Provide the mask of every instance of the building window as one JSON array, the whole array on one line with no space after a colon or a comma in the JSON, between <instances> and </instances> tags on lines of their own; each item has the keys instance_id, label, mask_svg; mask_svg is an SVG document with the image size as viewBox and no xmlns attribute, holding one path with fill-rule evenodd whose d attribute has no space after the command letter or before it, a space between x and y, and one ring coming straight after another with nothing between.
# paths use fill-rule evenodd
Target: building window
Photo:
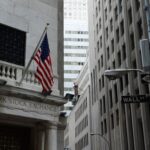
<instances>
[{"instance_id":1,"label":"building window","mask_svg":"<svg viewBox=\"0 0 150 150\"><path fill-rule=\"evenodd\" d=\"M114 129L114 118L112 113L111 116L111 128Z\"/></svg>"},{"instance_id":2,"label":"building window","mask_svg":"<svg viewBox=\"0 0 150 150\"><path fill-rule=\"evenodd\" d=\"M116 104L118 102L118 98L117 89L117 84L114 85L114 90L115 100Z\"/></svg>"},{"instance_id":3,"label":"building window","mask_svg":"<svg viewBox=\"0 0 150 150\"><path fill-rule=\"evenodd\" d=\"M123 12L122 11L122 0L120 0L118 1L119 5L118 4L119 7L119 13Z\"/></svg>"},{"instance_id":4,"label":"building window","mask_svg":"<svg viewBox=\"0 0 150 150\"><path fill-rule=\"evenodd\" d=\"M108 26L106 29L106 39L108 39Z\"/></svg>"},{"instance_id":5,"label":"building window","mask_svg":"<svg viewBox=\"0 0 150 150\"><path fill-rule=\"evenodd\" d=\"M14 64L22 66L26 65L25 64L25 54L26 38L26 33L17 29L0 24L0 32L1 30L0 37L0 60L8 62Z\"/></svg>"},{"instance_id":6,"label":"building window","mask_svg":"<svg viewBox=\"0 0 150 150\"><path fill-rule=\"evenodd\" d=\"M116 41L118 44L119 40L119 27L116 31Z\"/></svg>"},{"instance_id":7,"label":"building window","mask_svg":"<svg viewBox=\"0 0 150 150\"><path fill-rule=\"evenodd\" d=\"M103 96L103 110L104 112L102 113L106 113L106 105L105 100L105 96Z\"/></svg>"},{"instance_id":8,"label":"building window","mask_svg":"<svg viewBox=\"0 0 150 150\"><path fill-rule=\"evenodd\" d=\"M112 8L112 4L111 0L109 0L109 10L110 12Z\"/></svg>"},{"instance_id":9,"label":"building window","mask_svg":"<svg viewBox=\"0 0 150 150\"><path fill-rule=\"evenodd\" d=\"M96 18L98 15L98 10L96 6Z\"/></svg>"},{"instance_id":10,"label":"building window","mask_svg":"<svg viewBox=\"0 0 150 150\"><path fill-rule=\"evenodd\" d=\"M104 120L104 125L105 135L107 132L107 123L105 118Z\"/></svg>"},{"instance_id":11,"label":"building window","mask_svg":"<svg viewBox=\"0 0 150 150\"><path fill-rule=\"evenodd\" d=\"M102 35L100 38L100 48L102 48Z\"/></svg>"},{"instance_id":12,"label":"building window","mask_svg":"<svg viewBox=\"0 0 150 150\"><path fill-rule=\"evenodd\" d=\"M103 55L101 55L101 67L103 67Z\"/></svg>"},{"instance_id":13,"label":"building window","mask_svg":"<svg viewBox=\"0 0 150 150\"><path fill-rule=\"evenodd\" d=\"M101 18L99 18L99 29L101 29Z\"/></svg>"},{"instance_id":14,"label":"building window","mask_svg":"<svg viewBox=\"0 0 150 150\"><path fill-rule=\"evenodd\" d=\"M135 5L136 11L138 11L140 7L140 3L139 0L135 0Z\"/></svg>"},{"instance_id":15,"label":"building window","mask_svg":"<svg viewBox=\"0 0 150 150\"><path fill-rule=\"evenodd\" d=\"M138 33L139 39L141 39L143 34L142 23L141 18L137 23Z\"/></svg>"},{"instance_id":16,"label":"building window","mask_svg":"<svg viewBox=\"0 0 150 150\"><path fill-rule=\"evenodd\" d=\"M98 35L99 28L98 30L98 23L96 26L96 31Z\"/></svg>"},{"instance_id":17,"label":"building window","mask_svg":"<svg viewBox=\"0 0 150 150\"><path fill-rule=\"evenodd\" d=\"M102 100L100 98L100 114L102 117Z\"/></svg>"},{"instance_id":18,"label":"building window","mask_svg":"<svg viewBox=\"0 0 150 150\"><path fill-rule=\"evenodd\" d=\"M105 8L105 20L107 20L107 8Z\"/></svg>"},{"instance_id":19,"label":"building window","mask_svg":"<svg viewBox=\"0 0 150 150\"><path fill-rule=\"evenodd\" d=\"M119 125L119 112L117 108L116 113L116 124Z\"/></svg>"},{"instance_id":20,"label":"building window","mask_svg":"<svg viewBox=\"0 0 150 150\"><path fill-rule=\"evenodd\" d=\"M125 86L128 86L128 81L129 83L128 79L128 75L129 74L125 75Z\"/></svg>"},{"instance_id":21,"label":"building window","mask_svg":"<svg viewBox=\"0 0 150 150\"><path fill-rule=\"evenodd\" d=\"M100 72L100 58L98 61L98 69Z\"/></svg>"},{"instance_id":22,"label":"building window","mask_svg":"<svg viewBox=\"0 0 150 150\"><path fill-rule=\"evenodd\" d=\"M136 60L133 60L132 65L133 63L133 68L136 69L137 67ZM134 76L136 79L137 75L137 72L135 70L134 72Z\"/></svg>"},{"instance_id":23,"label":"building window","mask_svg":"<svg viewBox=\"0 0 150 150\"><path fill-rule=\"evenodd\" d=\"M102 75L102 86L104 89L104 75Z\"/></svg>"},{"instance_id":24,"label":"building window","mask_svg":"<svg viewBox=\"0 0 150 150\"><path fill-rule=\"evenodd\" d=\"M118 18L118 10L117 5L114 10L115 14L115 20L119 19Z\"/></svg>"},{"instance_id":25,"label":"building window","mask_svg":"<svg viewBox=\"0 0 150 150\"><path fill-rule=\"evenodd\" d=\"M129 18L128 16L129 22L130 25L132 22L132 11L131 7L128 11L128 14Z\"/></svg>"},{"instance_id":26,"label":"building window","mask_svg":"<svg viewBox=\"0 0 150 150\"><path fill-rule=\"evenodd\" d=\"M112 33L113 29L113 19L111 17L110 24L110 30Z\"/></svg>"},{"instance_id":27,"label":"building window","mask_svg":"<svg viewBox=\"0 0 150 150\"><path fill-rule=\"evenodd\" d=\"M112 54L114 51L114 39L112 39L111 42Z\"/></svg>"},{"instance_id":28,"label":"building window","mask_svg":"<svg viewBox=\"0 0 150 150\"><path fill-rule=\"evenodd\" d=\"M116 67L115 59L112 64L113 65L113 69L117 68Z\"/></svg>"},{"instance_id":29,"label":"building window","mask_svg":"<svg viewBox=\"0 0 150 150\"><path fill-rule=\"evenodd\" d=\"M101 132L102 136L104 133L103 126L103 122L101 122Z\"/></svg>"},{"instance_id":30,"label":"building window","mask_svg":"<svg viewBox=\"0 0 150 150\"><path fill-rule=\"evenodd\" d=\"M122 77L118 80L120 80L120 90L122 93L123 89L123 81Z\"/></svg>"},{"instance_id":31,"label":"building window","mask_svg":"<svg viewBox=\"0 0 150 150\"><path fill-rule=\"evenodd\" d=\"M123 60L127 59L126 58L126 47L124 43L122 46L122 52Z\"/></svg>"},{"instance_id":32,"label":"building window","mask_svg":"<svg viewBox=\"0 0 150 150\"><path fill-rule=\"evenodd\" d=\"M109 61L110 56L109 45L107 48L107 58Z\"/></svg>"},{"instance_id":33,"label":"building window","mask_svg":"<svg viewBox=\"0 0 150 150\"><path fill-rule=\"evenodd\" d=\"M120 50L117 55L118 57L118 66L121 66L121 55Z\"/></svg>"},{"instance_id":34,"label":"building window","mask_svg":"<svg viewBox=\"0 0 150 150\"><path fill-rule=\"evenodd\" d=\"M134 38L134 34L133 32L130 36L131 44L131 48L133 51L135 47Z\"/></svg>"},{"instance_id":35,"label":"building window","mask_svg":"<svg viewBox=\"0 0 150 150\"><path fill-rule=\"evenodd\" d=\"M99 40L97 43L97 52L99 52Z\"/></svg>"},{"instance_id":36,"label":"building window","mask_svg":"<svg viewBox=\"0 0 150 150\"><path fill-rule=\"evenodd\" d=\"M109 94L110 102L110 106L112 109L113 105L113 96L112 98L113 94L112 96L112 90L109 90Z\"/></svg>"},{"instance_id":37,"label":"building window","mask_svg":"<svg viewBox=\"0 0 150 150\"><path fill-rule=\"evenodd\" d=\"M99 0L98 4L99 12L100 10L100 0Z\"/></svg>"},{"instance_id":38,"label":"building window","mask_svg":"<svg viewBox=\"0 0 150 150\"><path fill-rule=\"evenodd\" d=\"M120 28L121 36L123 36L124 32L124 21L122 20L120 24Z\"/></svg>"},{"instance_id":39,"label":"building window","mask_svg":"<svg viewBox=\"0 0 150 150\"><path fill-rule=\"evenodd\" d=\"M99 91L101 91L101 79L99 79Z\"/></svg>"}]
</instances>

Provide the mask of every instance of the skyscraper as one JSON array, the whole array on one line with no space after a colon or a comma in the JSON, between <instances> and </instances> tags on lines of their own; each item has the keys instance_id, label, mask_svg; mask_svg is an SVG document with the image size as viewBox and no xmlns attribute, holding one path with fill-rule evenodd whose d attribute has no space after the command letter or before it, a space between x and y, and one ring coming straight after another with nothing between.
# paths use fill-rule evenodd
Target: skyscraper
<instances>
[{"instance_id":1,"label":"skyscraper","mask_svg":"<svg viewBox=\"0 0 150 150\"><path fill-rule=\"evenodd\" d=\"M80 71L86 60L87 51L88 47L88 29L87 4L87 0L64 0L64 94L69 93L73 93L73 83L77 77L80 72Z\"/></svg>"}]
</instances>

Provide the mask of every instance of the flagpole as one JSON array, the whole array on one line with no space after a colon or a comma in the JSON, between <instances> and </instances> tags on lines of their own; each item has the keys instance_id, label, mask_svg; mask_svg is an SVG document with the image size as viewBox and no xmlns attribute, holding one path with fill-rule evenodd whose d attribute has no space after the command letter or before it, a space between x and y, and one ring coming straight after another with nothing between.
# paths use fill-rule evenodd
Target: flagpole
<instances>
[{"instance_id":1,"label":"flagpole","mask_svg":"<svg viewBox=\"0 0 150 150\"><path fill-rule=\"evenodd\" d=\"M32 56L31 57L29 62L22 75L22 77L19 83L17 84L20 86L24 78L26 73L28 70L35 55L38 50L38 49L40 45L41 44L46 32L49 25L49 23L47 23L45 28L39 41L34 51Z\"/></svg>"}]
</instances>

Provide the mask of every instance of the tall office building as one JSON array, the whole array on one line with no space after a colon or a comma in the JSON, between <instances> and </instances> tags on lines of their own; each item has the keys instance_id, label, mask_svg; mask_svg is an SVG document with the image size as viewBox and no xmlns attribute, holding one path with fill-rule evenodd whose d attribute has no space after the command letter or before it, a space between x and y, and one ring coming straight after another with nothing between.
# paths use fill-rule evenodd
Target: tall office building
<instances>
[{"instance_id":1,"label":"tall office building","mask_svg":"<svg viewBox=\"0 0 150 150\"><path fill-rule=\"evenodd\" d=\"M121 102L121 97L127 95L131 96L132 95L136 96L149 94L149 89L147 84L142 83L139 72L131 72L121 76L121 78L112 81L107 79L104 75L104 71L108 69L123 68L135 68L142 69L140 46L139 45L139 40L142 39L148 38L148 35L144 5L145 0L89 0L89 31L90 43L89 47L90 63L91 92L92 106L91 104L92 131L96 133L91 139L91 149L94 150L100 149L119 150L150 150L150 107L149 103L133 103L127 104Z\"/></svg>"},{"instance_id":2,"label":"tall office building","mask_svg":"<svg viewBox=\"0 0 150 150\"><path fill-rule=\"evenodd\" d=\"M80 71L86 60L87 51L88 47L88 29L87 4L87 0L64 0L64 94L69 93L73 93L74 89L73 91L74 82L80 72Z\"/></svg>"}]
</instances>

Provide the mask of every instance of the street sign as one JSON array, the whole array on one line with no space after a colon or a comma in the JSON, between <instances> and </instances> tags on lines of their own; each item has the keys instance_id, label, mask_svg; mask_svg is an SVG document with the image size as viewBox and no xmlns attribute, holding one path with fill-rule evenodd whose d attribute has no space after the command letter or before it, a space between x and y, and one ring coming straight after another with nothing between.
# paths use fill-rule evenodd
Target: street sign
<instances>
[{"instance_id":1,"label":"street sign","mask_svg":"<svg viewBox=\"0 0 150 150\"><path fill-rule=\"evenodd\" d=\"M150 96L142 95L134 95L130 96L122 96L122 102L125 103L137 103L150 102Z\"/></svg>"},{"instance_id":2,"label":"street sign","mask_svg":"<svg viewBox=\"0 0 150 150\"><path fill-rule=\"evenodd\" d=\"M145 83L150 83L150 74L148 73L142 73L141 76L141 80Z\"/></svg>"}]
</instances>

